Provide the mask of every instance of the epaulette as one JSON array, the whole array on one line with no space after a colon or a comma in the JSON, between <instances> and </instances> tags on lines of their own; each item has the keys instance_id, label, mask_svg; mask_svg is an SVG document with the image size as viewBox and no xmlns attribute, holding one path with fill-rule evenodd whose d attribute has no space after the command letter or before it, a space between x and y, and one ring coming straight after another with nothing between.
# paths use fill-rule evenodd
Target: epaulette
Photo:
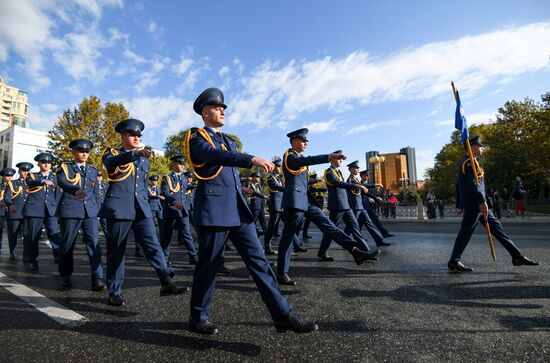
<instances>
[{"instance_id":1,"label":"epaulette","mask_svg":"<svg viewBox=\"0 0 550 363\"><path fill-rule=\"evenodd\" d=\"M235 142L235 139L234 139L230 136L226 134L224 134L225 137L234 142Z\"/></svg>"},{"instance_id":2,"label":"epaulette","mask_svg":"<svg viewBox=\"0 0 550 363\"><path fill-rule=\"evenodd\" d=\"M190 139L195 137L196 135L197 137L198 132L198 128L196 127L194 127L190 129Z\"/></svg>"}]
</instances>

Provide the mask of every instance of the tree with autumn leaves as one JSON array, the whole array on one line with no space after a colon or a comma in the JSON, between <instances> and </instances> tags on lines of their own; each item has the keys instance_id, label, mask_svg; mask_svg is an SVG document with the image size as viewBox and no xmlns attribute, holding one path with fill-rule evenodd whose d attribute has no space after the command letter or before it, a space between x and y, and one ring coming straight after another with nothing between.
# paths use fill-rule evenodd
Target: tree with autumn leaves
<instances>
[{"instance_id":1,"label":"tree with autumn leaves","mask_svg":"<svg viewBox=\"0 0 550 363\"><path fill-rule=\"evenodd\" d=\"M506 187L511 190L512 184L516 176L520 176L529 194L529 198L548 198L548 188L550 181L550 93L541 96L542 102L537 102L528 98L523 101L507 101L503 107L498 109L495 122L470 126L470 135L480 135L483 143L488 146L481 160L485 173L485 183L487 188L492 187L499 190ZM434 167L427 170L428 178L423 189L425 194L428 190L432 190L438 197L451 199L455 196L457 166L460 160L465 157L465 152L460 140L460 131L454 131L450 138L450 142L444 145L440 152L436 155Z\"/></svg>"}]
</instances>

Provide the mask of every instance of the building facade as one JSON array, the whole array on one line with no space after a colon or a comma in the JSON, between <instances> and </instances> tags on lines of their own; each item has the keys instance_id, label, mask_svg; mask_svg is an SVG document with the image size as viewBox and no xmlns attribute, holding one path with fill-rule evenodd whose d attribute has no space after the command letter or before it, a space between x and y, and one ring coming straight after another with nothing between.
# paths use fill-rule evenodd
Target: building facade
<instances>
[{"instance_id":1,"label":"building facade","mask_svg":"<svg viewBox=\"0 0 550 363\"><path fill-rule=\"evenodd\" d=\"M399 190L407 186L417 186L417 181L415 148L408 146L401 149L399 153L393 153L381 154L377 151L370 151L366 152L366 170L368 170L369 180L374 183L379 183L383 185L393 193L398 193ZM371 162L376 160L379 162Z\"/></svg>"},{"instance_id":2,"label":"building facade","mask_svg":"<svg viewBox=\"0 0 550 363\"><path fill-rule=\"evenodd\" d=\"M26 92L22 91L17 88L7 85L0 76L0 130L2 130L12 126L27 127L28 113L28 95Z\"/></svg>"},{"instance_id":3,"label":"building facade","mask_svg":"<svg viewBox=\"0 0 550 363\"><path fill-rule=\"evenodd\" d=\"M12 126L4 130L0 131L0 168L9 167L16 169L15 164L26 161L35 164L34 158L37 154L48 150L48 143L49 139L47 131L42 131L16 126ZM34 166L33 171L38 171L38 167Z\"/></svg>"}]
</instances>

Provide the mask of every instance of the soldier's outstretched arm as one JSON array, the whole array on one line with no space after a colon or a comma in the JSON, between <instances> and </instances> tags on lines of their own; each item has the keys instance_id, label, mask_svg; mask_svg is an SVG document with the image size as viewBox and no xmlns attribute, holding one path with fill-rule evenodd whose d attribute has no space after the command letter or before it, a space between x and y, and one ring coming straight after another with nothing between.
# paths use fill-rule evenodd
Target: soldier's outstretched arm
<instances>
[{"instance_id":1,"label":"soldier's outstretched arm","mask_svg":"<svg viewBox=\"0 0 550 363\"><path fill-rule=\"evenodd\" d=\"M133 152L123 152L117 155L113 155L108 149L104 154L102 158L103 164L109 173L113 172L118 166L124 165L136 161L139 157Z\"/></svg>"},{"instance_id":2,"label":"soldier's outstretched arm","mask_svg":"<svg viewBox=\"0 0 550 363\"><path fill-rule=\"evenodd\" d=\"M77 191L81 188L77 185L75 185L69 182L66 178L62 169L60 168L57 172L56 174L59 187L70 194L74 195L76 191Z\"/></svg>"},{"instance_id":3,"label":"soldier's outstretched arm","mask_svg":"<svg viewBox=\"0 0 550 363\"><path fill-rule=\"evenodd\" d=\"M288 153L287 159L286 161L288 166L292 169L298 169L305 166L323 164L329 162L329 154L324 154L313 156L299 156L292 153Z\"/></svg>"},{"instance_id":4,"label":"soldier's outstretched arm","mask_svg":"<svg viewBox=\"0 0 550 363\"><path fill-rule=\"evenodd\" d=\"M216 165L237 167L250 168L252 167L252 163L253 155L246 154L235 151L218 149L213 148L208 142L198 135L191 138L189 143L191 156L194 162L205 162Z\"/></svg>"},{"instance_id":5,"label":"soldier's outstretched arm","mask_svg":"<svg viewBox=\"0 0 550 363\"><path fill-rule=\"evenodd\" d=\"M351 190L359 189L357 184L343 182L336 178L334 174L332 172L328 172L326 173L326 177L328 182L336 187Z\"/></svg>"},{"instance_id":6,"label":"soldier's outstretched arm","mask_svg":"<svg viewBox=\"0 0 550 363\"><path fill-rule=\"evenodd\" d=\"M271 189L274 190L281 192L284 192L284 186L278 186L274 179L270 177L269 179L268 177L268 184Z\"/></svg>"},{"instance_id":7,"label":"soldier's outstretched arm","mask_svg":"<svg viewBox=\"0 0 550 363\"><path fill-rule=\"evenodd\" d=\"M28 187L28 188L32 188L44 185L44 182L38 179L34 179L30 177L31 174L28 175L26 179L26 183Z\"/></svg>"}]
</instances>

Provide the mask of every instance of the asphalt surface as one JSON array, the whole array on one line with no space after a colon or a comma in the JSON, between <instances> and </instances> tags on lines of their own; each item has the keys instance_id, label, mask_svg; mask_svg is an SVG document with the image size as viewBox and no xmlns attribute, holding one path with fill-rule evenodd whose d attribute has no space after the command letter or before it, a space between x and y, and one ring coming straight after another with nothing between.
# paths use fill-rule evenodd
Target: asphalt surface
<instances>
[{"instance_id":1,"label":"asphalt surface","mask_svg":"<svg viewBox=\"0 0 550 363\"><path fill-rule=\"evenodd\" d=\"M276 333L269 316L245 267L234 250L226 253L227 266L232 270L231 275L219 277L211 320L220 325L220 333L209 338L188 332L189 294L172 297L160 297L157 276L144 259L133 257L133 243L129 243L124 291L127 303L123 308L108 307L106 291L96 293L89 291L89 267L82 243L77 246L72 291L60 292L57 266L53 264L48 247L41 245L41 269L39 273L26 272L21 262L9 263L5 240L0 261L0 272L87 318L88 322L74 328L62 326L0 286L0 362L129 361L342 361L433 362L450 361L549 362L550 356L550 225L546 223L505 223L505 229L528 257L542 262L539 267L513 267L505 250L496 241L497 263L492 262L483 229L479 227L463 257L463 262L476 270L471 274L450 273L446 266L458 227L457 223L390 222L386 226L397 235L389 240L393 245L384 248L379 261L358 266L353 263L350 255L333 243L330 253L337 261L330 263L319 262L316 255L321 236L315 228L310 229L314 238L306 241L309 251L293 257L290 274L297 282L298 286L282 288L298 315L318 322L320 330L312 334ZM179 284L190 285L192 273L183 247L175 247L173 260Z\"/></svg>"}]
</instances>

